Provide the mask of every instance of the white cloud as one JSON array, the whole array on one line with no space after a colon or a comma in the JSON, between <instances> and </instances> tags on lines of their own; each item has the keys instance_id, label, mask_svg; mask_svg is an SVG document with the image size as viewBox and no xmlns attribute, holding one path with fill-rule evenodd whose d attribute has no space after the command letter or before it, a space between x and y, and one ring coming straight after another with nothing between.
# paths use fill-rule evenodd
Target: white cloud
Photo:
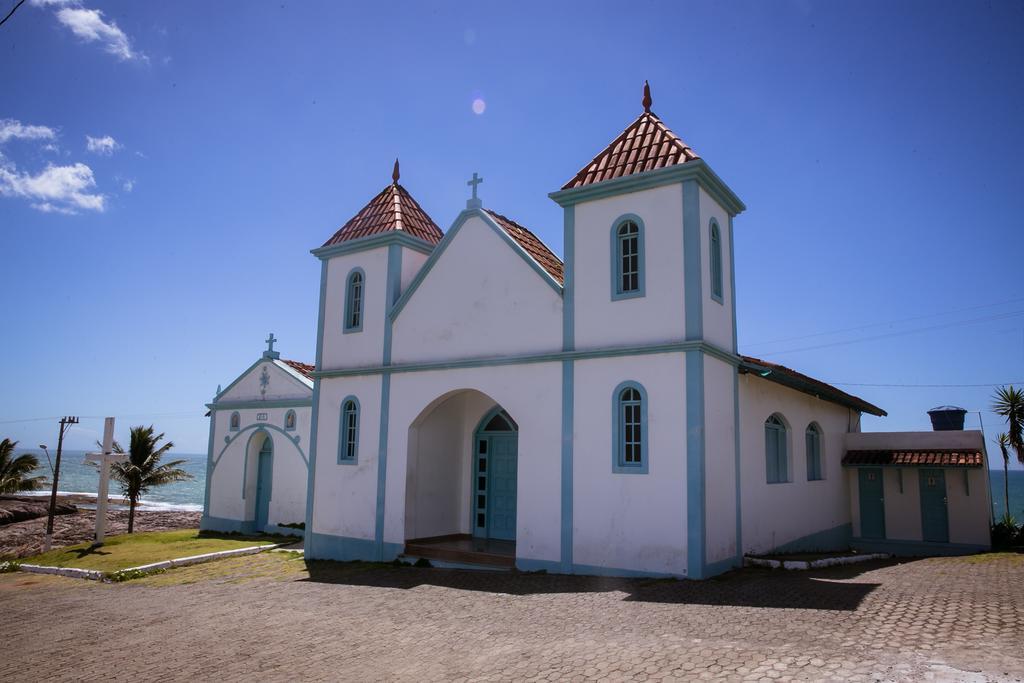
<instances>
[{"instance_id":1,"label":"white cloud","mask_svg":"<svg viewBox=\"0 0 1024 683\"><path fill-rule=\"evenodd\" d=\"M80 4L80 0L32 0L30 4L37 7L57 6L74 5L76 6Z\"/></svg>"},{"instance_id":2,"label":"white cloud","mask_svg":"<svg viewBox=\"0 0 1024 683\"><path fill-rule=\"evenodd\" d=\"M0 119L0 145L12 139L35 140L47 140L54 139L56 134L54 130L46 126L24 125L19 121L12 119Z\"/></svg>"},{"instance_id":3,"label":"white cloud","mask_svg":"<svg viewBox=\"0 0 1024 683\"><path fill-rule=\"evenodd\" d=\"M0 195L23 198L33 201L32 208L45 212L76 213L80 210L85 210L102 212L105 208L106 197L94 191L96 186L92 170L89 166L79 163L63 166L48 165L44 170L35 175L21 172L0 155Z\"/></svg>"},{"instance_id":4,"label":"white cloud","mask_svg":"<svg viewBox=\"0 0 1024 683\"><path fill-rule=\"evenodd\" d=\"M133 191L135 182L134 180L129 179L122 182L122 188L124 192L129 193Z\"/></svg>"},{"instance_id":5,"label":"white cloud","mask_svg":"<svg viewBox=\"0 0 1024 683\"><path fill-rule=\"evenodd\" d=\"M112 21L108 22L104 20L102 11L81 7L76 3L60 2L52 0L44 0L43 5L58 5L63 7L56 12L57 19L77 36L87 42L100 42L108 53L113 54L123 61L148 59L145 55L132 49L130 38Z\"/></svg>"},{"instance_id":6,"label":"white cloud","mask_svg":"<svg viewBox=\"0 0 1024 683\"><path fill-rule=\"evenodd\" d=\"M93 137L86 134L87 150L90 152L102 155L108 156L112 155L114 151L119 150L121 146L115 139L110 136L98 137Z\"/></svg>"}]
</instances>

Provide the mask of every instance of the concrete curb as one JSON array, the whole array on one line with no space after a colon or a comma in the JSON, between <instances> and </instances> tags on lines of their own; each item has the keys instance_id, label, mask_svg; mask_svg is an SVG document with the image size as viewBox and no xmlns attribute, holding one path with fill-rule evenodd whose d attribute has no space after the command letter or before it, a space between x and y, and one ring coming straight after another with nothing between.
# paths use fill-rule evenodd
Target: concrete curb
<instances>
[{"instance_id":1,"label":"concrete curb","mask_svg":"<svg viewBox=\"0 0 1024 683\"><path fill-rule=\"evenodd\" d=\"M67 577L101 581L109 580L108 576L122 572L136 572L149 573L175 567L199 564L229 557L254 554L276 549L285 544L269 544L216 552L168 560L135 567L126 568L111 572L106 572L94 570L26 564L19 564L17 570L30 573L58 575Z\"/></svg>"},{"instance_id":2,"label":"concrete curb","mask_svg":"<svg viewBox=\"0 0 1024 683\"><path fill-rule=\"evenodd\" d=\"M744 566L748 566L777 569L781 568L789 570L805 570L855 564L878 559L889 559L891 555L882 553L833 557L809 561L778 560L746 556L744 558Z\"/></svg>"}]
</instances>

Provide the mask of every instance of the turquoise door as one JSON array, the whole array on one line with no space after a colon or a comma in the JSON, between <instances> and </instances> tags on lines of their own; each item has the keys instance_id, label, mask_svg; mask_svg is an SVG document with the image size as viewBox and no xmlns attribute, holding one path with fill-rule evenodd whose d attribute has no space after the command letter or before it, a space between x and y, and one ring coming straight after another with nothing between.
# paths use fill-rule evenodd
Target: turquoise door
<instances>
[{"instance_id":1,"label":"turquoise door","mask_svg":"<svg viewBox=\"0 0 1024 683\"><path fill-rule=\"evenodd\" d=\"M475 453L473 494L474 504L472 528L475 537L515 541L516 536L517 492L517 425L503 410L496 409L485 416L475 434Z\"/></svg>"},{"instance_id":2,"label":"turquoise door","mask_svg":"<svg viewBox=\"0 0 1024 683\"><path fill-rule=\"evenodd\" d=\"M269 436L265 439L258 456L257 484L256 495L256 530L264 531L268 522L269 504L271 496L272 480L273 448L272 442Z\"/></svg>"},{"instance_id":3,"label":"turquoise door","mask_svg":"<svg viewBox=\"0 0 1024 683\"><path fill-rule=\"evenodd\" d=\"M515 540L516 534L517 458L517 436L513 433L509 435L490 435L491 449L491 466L488 513L489 519L488 537L506 540Z\"/></svg>"},{"instance_id":4,"label":"turquoise door","mask_svg":"<svg viewBox=\"0 0 1024 683\"><path fill-rule=\"evenodd\" d=\"M861 531L861 537L885 539L884 495L882 470L878 468L862 468L858 470L859 482L859 496Z\"/></svg>"},{"instance_id":5,"label":"turquoise door","mask_svg":"<svg viewBox=\"0 0 1024 683\"><path fill-rule=\"evenodd\" d=\"M948 515L946 489L944 471L937 469L924 469L919 472L920 484L920 497L922 528L922 539L926 541L946 543L949 539L948 530Z\"/></svg>"}]
</instances>

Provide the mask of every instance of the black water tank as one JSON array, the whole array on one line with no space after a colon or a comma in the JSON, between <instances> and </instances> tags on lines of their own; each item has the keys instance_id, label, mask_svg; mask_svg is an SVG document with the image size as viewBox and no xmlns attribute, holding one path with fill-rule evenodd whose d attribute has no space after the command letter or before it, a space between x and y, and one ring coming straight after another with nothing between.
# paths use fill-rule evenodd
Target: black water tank
<instances>
[{"instance_id":1,"label":"black water tank","mask_svg":"<svg viewBox=\"0 0 1024 683\"><path fill-rule=\"evenodd\" d=\"M940 406L927 411L930 418L934 431L959 431L963 430L964 424L964 419L967 411L962 408L954 406Z\"/></svg>"}]
</instances>

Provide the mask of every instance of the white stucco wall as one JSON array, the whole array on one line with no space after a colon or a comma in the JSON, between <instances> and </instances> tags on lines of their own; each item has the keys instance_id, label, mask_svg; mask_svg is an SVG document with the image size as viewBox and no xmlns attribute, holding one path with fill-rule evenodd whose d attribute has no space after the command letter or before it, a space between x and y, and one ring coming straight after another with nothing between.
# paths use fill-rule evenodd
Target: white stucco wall
<instances>
[{"instance_id":1,"label":"white stucco wall","mask_svg":"<svg viewBox=\"0 0 1024 683\"><path fill-rule=\"evenodd\" d=\"M576 204L575 209L574 263L575 269L575 341L577 349L583 349L632 344L653 344L679 340L684 337L682 194L681 185L672 185ZM637 214L644 222L645 296L612 301L613 281L611 230L617 219L628 213Z\"/></svg>"},{"instance_id":2,"label":"white stucco wall","mask_svg":"<svg viewBox=\"0 0 1024 683\"><path fill-rule=\"evenodd\" d=\"M386 311L387 265L387 246L341 255L329 259L324 314L322 360L324 369L335 369L343 367L380 366L383 358L383 334ZM349 275L354 267L361 267L365 273L363 293L363 323L361 331L345 334L343 330L347 281Z\"/></svg>"},{"instance_id":3,"label":"white stucco wall","mask_svg":"<svg viewBox=\"0 0 1024 683\"><path fill-rule=\"evenodd\" d=\"M375 528L377 474L381 401L381 379L379 375L321 379L320 388L316 463L314 482L313 532L360 539L373 539ZM359 404L358 442L356 464L339 463L338 456L342 401L350 395L355 396Z\"/></svg>"},{"instance_id":4,"label":"white stucco wall","mask_svg":"<svg viewBox=\"0 0 1024 683\"><path fill-rule=\"evenodd\" d=\"M703 335L705 340L723 349L732 351L733 339L733 316L732 309L734 302L731 279L732 260L731 255L732 245L729 238L729 214L701 188L699 194L701 238L701 256L703 315ZM711 218L717 220L721 239L723 294L721 303L712 298L711 263Z\"/></svg>"},{"instance_id":5,"label":"white stucco wall","mask_svg":"<svg viewBox=\"0 0 1024 683\"><path fill-rule=\"evenodd\" d=\"M300 375L290 368L281 367L283 362L266 359L260 362L242 375L233 385L229 385L218 398L219 402L256 400L311 399L312 391L312 381ZM265 367L267 371L268 382L265 393L261 393L260 379Z\"/></svg>"},{"instance_id":6,"label":"white stucco wall","mask_svg":"<svg viewBox=\"0 0 1024 683\"><path fill-rule=\"evenodd\" d=\"M713 563L736 557L736 486L735 411L733 374L735 370L732 366L714 357L704 355L705 409L705 559L707 563Z\"/></svg>"},{"instance_id":7,"label":"white stucco wall","mask_svg":"<svg viewBox=\"0 0 1024 683\"><path fill-rule=\"evenodd\" d=\"M210 495L208 516L239 521L255 520L255 506L258 454L264 435L272 439L273 447L272 489L268 518L269 524L285 524L305 521L307 478L306 459L309 441L311 413L311 407L267 408L239 409L240 428L237 432L229 429L230 416L234 410L215 410L211 416L215 426L213 445L214 464L210 479ZM296 415L296 429L283 434L284 420L288 410L294 410Z\"/></svg>"},{"instance_id":8,"label":"white stucco wall","mask_svg":"<svg viewBox=\"0 0 1024 683\"><path fill-rule=\"evenodd\" d=\"M399 297L402 294L418 273L429 256L428 254L404 247L401 248L402 260Z\"/></svg>"},{"instance_id":9,"label":"white stucco wall","mask_svg":"<svg viewBox=\"0 0 1024 683\"><path fill-rule=\"evenodd\" d=\"M683 353L588 360L575 363L574 406L573 560L575 564L680 575L686 574L686 492L685 365ZM613 473L613 396L616 386L629 379L644 386L648 399L648 474Z\"/></svg>"},{"instance_id":10,"label":"white stucco wall","mask_svg":"<svg viewBox=\"0 0 1024 683\"><path fill-rule=\"evenodd\" d=\"M394 321L392 359L396 363L556 351L561 349L562 297L510 246L481 219L474 216L465 222Z\"/></svg>"},{"instance_id":11,"label":"white stucco wall","mask_svg":"<svg viewBox=\"0 0 1024 683\"><path fill-rule=\"evenodd\" d=\"M560 558L561 379L561 366L557 363L536 364L394 374L391 380L391 392L384 542L405 543L407 528L415 528L419 537L423 535L418 524L407 520L407 475L410 436L418 436L410 427L436 409L438 400L458 392L473 390L483 394L463 403L463 429L473 429L484 411L481 406L489 400L502 406L518 424L517 527L517 557L555 561ZM461 468L446 475L459 486L469 486L470 475ZM461 502L458 518L469 520L468 507L463 511ZM430 486L437 487L437 473L433 473ZM423 459L419 459L417 470L422 469Z\"/></svg>"},{"instance_id":12,"label":"white stucco wall","mask_svg":"<svg viewBox=\"0 0 1024 683\"><path fill-rule=\"evenodd\" d=\"M742 539L745 553L767 552L788 543L851 523L850 493L841 464L845 434L855 419L847 408L808 395L751 374L743 374L739 376L741 429ZM788 427L789 483L767 484L764 423L772 413L781 413ZM822 429L822 465L824 480L807 482L805 430L813 420Z\"/></svg>"}]
</instances>

